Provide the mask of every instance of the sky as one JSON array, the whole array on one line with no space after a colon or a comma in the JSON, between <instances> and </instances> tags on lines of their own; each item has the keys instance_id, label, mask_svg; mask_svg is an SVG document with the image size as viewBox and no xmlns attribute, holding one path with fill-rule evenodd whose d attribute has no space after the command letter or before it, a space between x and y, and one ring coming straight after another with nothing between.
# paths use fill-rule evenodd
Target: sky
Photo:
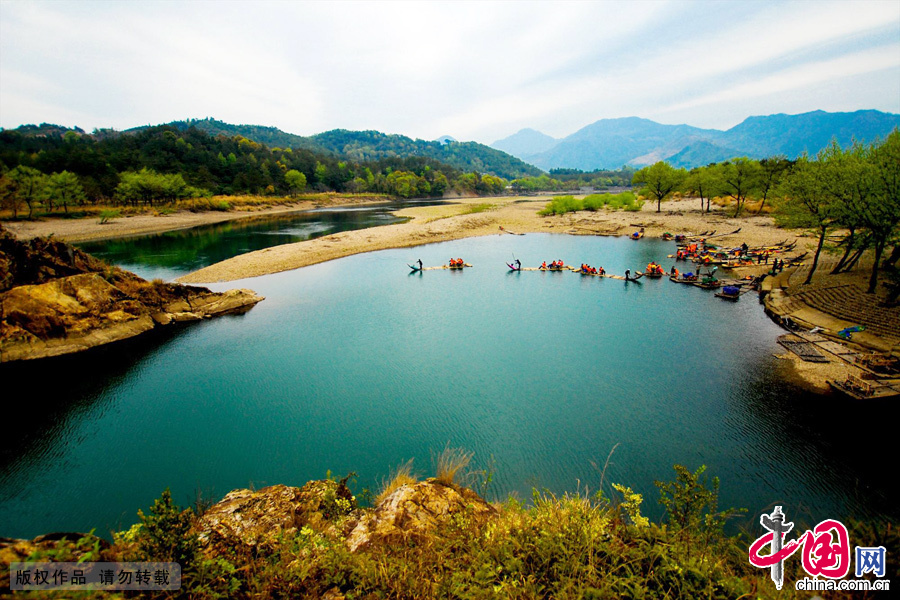
<instances>
[{"instance_id":1,"label":"sky","mask_svg":"<svg viewBox=\"0 0 900 600\"><path fill-rule=\"evenodd\" d=\"M823 110L831 112L873 109L900 114L900 1L792 2L742 1L457 2L143 1L68 1L0 0L0 128L45 122L71 127L124 129L206 116L230 123L273 126L303 136L334 129L375 130L429 140L444 135L488 144L529 127L560 139L599 119L636 116L664 123L726 130L750 116Z\"/></svg>"}]
</instances>

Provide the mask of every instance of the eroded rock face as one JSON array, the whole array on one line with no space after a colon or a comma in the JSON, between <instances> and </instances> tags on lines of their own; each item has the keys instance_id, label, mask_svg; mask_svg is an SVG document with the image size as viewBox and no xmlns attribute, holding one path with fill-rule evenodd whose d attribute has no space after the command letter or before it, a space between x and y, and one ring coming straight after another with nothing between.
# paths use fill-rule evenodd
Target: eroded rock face
<instances>
[{"instance_id":1,"label":"eroded rock face","mask_svg":"<svg viewBox=\"0 0 900 600\"><path fill-rule=\"evenodd\" d=\"M347 514L354 505L351 493L342 483L326 480L308 482L301 488L279 485L271 486L255 491L244 489L232 491L200 517L195 529L203 549L213 553L225 549L263 547L275 547L281 537L289 537L305 526L319 532L333 535L337 533L334 525L336 518Z\"/></svg>"},{"instance_id":2,"label":"eroded rock face","mask_svg":"<svg viewBox=\"0 0 900 600\"><path fill-rule=\"evenodd\" d=\"M427 534L456 514L464 514L470 518L483 522L497 514L497 509L471 490L461 487L444 485L433 479L402 486L385 499L371 512L363 516L347 538L347 546L354 552L373 543L389 543Z\"/></svg>"},{"instance_id":3,"label":"eroded rock face","mask_svg":"<svg viewBox=\"0 0 900 600\"><path fill-rule=\"evenodd\" d=\"M232 290L216 294L205 288L166 283L159 281L149 282L130 273L109 266L66 244L44 240L17 241L0 229L0 363L69 354L133 337L160 326L246 310L263 299L250 290Z\"/></svg>"}]
</instances>

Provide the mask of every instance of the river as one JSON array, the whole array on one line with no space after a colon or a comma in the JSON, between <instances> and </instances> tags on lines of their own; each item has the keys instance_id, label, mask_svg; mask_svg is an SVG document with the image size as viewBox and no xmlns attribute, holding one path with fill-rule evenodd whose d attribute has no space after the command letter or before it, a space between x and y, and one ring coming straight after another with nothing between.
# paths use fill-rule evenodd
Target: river
<instances>
[{"instance_id":1,"label":"river","mask_svg":"<svg viewBox=\"0 0 900 600\"><path fill-rule=\"evenodd\" d=\"M212 287L250 287L268 298L244 315L219 318L81 356L8 368L0 374L27 382L30 396L17 399L27 407L0 444L0 536L29 537L49 531L96 530L101 535L129 526L167 486L181 505L192 503L197 492L216 499L235 488L278 484L300 485L313 478L357 472L356 490L376 490L391 468L412 458L419 476L433 475L432 456L449 444L475 451L475 467L494 471L488 498L529 497L533 487L560 492L598 488L603 464L614 447L604 481L627 484L645 495L645 513L660 516L654 480L672 480L675 462L696 470L701 464L722 481L720 506L749 508L742 522L753 526L761 512L779 503L792 521L814 524L826 518L899 516L887 482L888 446L897 412L893 406L860 404L802 393L779 377L776 338L782 331L766 317L752 293L730 304L701 289L656 279L630 283L569 273L509 272L504 263L518 257L526 266L561 258L570 263L587 262L615 273L638 269L673 252L674 244L653 240L532 234L525 236L491 236L353 256L296 270ZM410 274L407 263L443 264L457 255L475 267Z\"/></svg>"}]
</instances>

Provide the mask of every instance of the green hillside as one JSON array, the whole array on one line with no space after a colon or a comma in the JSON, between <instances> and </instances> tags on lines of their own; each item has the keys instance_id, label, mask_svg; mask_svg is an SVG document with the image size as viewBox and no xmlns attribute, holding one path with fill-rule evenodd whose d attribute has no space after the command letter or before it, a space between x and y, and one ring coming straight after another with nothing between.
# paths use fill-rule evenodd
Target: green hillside
<instances>
[{"instance_id":1,"label":"green hillside","mask_svg":"<svg viewBox=\"0 0 900 600\"><path fill-rule=\"evenodd\" d=\"M372 130L365 131L333 130L307 137L291 134L276 128L256 125L234 125L208 118L200 120L193 119L173 122L168 125L182 131L194 127L212 135L241 136L273 148L303 149L331 154L338 158L359 162L368 162L394 158L426 157L444 163L460 171L486 173L507 179L540 175L542 171L505 152L474 142L453 142L427 141L394 134L387 134ZM145 128L135 128L127 132L138 131Z\"/></svg>"}]
</instances>

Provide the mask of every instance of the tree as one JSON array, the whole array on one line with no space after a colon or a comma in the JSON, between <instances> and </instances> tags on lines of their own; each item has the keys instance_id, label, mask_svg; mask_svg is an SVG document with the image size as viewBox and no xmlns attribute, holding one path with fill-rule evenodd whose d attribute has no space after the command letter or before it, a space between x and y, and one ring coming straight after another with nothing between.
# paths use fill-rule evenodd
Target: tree
<instances>
[{"instance_id":1,"label":"tree","mask_svg":"<svg viewBox=\"0 0 900 600\"><path fill-rule=\"evenodd\" d=\"M762 197L762 201L756 214L761 214L769 195L776 189L784 173L792 167L793 161L788 160L783 154L775 157L766 158L759 161L760 170L759 183L759 190Z\"/></svg>"},{"instance_id":2,"label":"tree","mask_svg":"<svg viewBox=\"0 0 900 600\"><path fill-rule=\"evenodd\" d=\"M805 227L815 229L818 234L818 242L812 265L803 285L809 284L816 269L827 232L834 223L835 204L824 192L823 172L826 164L823 160L809 161L805 155L797 161L790 177L783 184L783 197L777 202L775 217L779 225L790 227ZM824 157L820 152L820 158Z\"/></svg>"},{"instance_id":3,"label":"tree","mask_svg":"<svg viewBox=\"0 0 900 600\"><path fill-rule=\"evenodd\" d=\"M291 169L284 174L285 183L287 184L292 195L294 195L305 188L307 184L306 176L301 172L295 169Z\"/></svg>"},{"instance_id":4,"label":"tree","mask_svg":"<svg viewBox=\"0 0 900 600\"><path fill-rule=\"evenodd\" d=\"M706 203L705 211L709 213L710 207L710 201L718 192L718 180L713 171L713 167L706 166L692 169L688 174L683 184L683 188L690 193L698 196L701 201L701 212L704 212L704 199Z\"/></svg>"},{"instance_id":5,"label":"tree","mask_svg":"<svg viewBox=\"0 0 900 600\"><path fill-rule=\"evenodd\" d=\"M28 166L20 165L10 171L8 175L12 183L15 193L20 200L25 202L29 211L28 218L32 219L34 204L41 198L46 180L46 176L38 170Z\"/></svg>"},{"instance_id":6,"label":"tree","mask_svg":"<svg viewBox=\"0 0 900 600\"><path fill-rule=\"evenodd\" d=\"M725 162L718 167L717 172L722 191L736 201L736 206L734 216L735 218L739 216L749 195L758 186L760 169L759 163L746 157L740 157Z\"/></svg>"},{"instance_id":7,"label":"tree","mask_svg":"<svg viewBox=\"0 0 900 600\"><path fill-rule=\"evenodd\" d=\"M50 176L45 187L45 191L48 205L62 205L66 214L68 211L68 205L75 201L82 205L86 199L85 193L77 176L73 173L66 171L59 173L55 173Z\"/></svg>"},{"instance_id":8,"label":"tree","mask_svg":"<svg viewBox=\"0 0 900 600\"><path fill-rule=\"evenodd\" d=\"M0 208L12 210L14 220L18 218L18 210L23 202L16 192L14 183L7 173L3 173L0 177Z\"/></svg>"},{"instance_id":9,"label":"tree","mask_svg":"<svg viewBox=\"0 0 900 600\"><path fill-rule=\"evenodd\" d=\"M882 254L891 237L897 234L897 228L900 223L900 130L896 129L879 145L873 147L871 154L871 159L873 182L873 192L871 205L865 215L866 224L874 237L875 255L874 262L867 292L874 293L877 286L878 271Z\"/></svg>"},{"instance_id":10,"label":"tree","mask_svg":"<svg viewBox=\"0 0 900 600\"><path fill-rule=\"evenodd\" d=\"M657 202L657 212L661 212L661 202L677 190L685 178L686 172L682 169L675 169L665 162L661 161L650 166L642 168L634 174L632 182L636 184L645 184L639 193L655 198Z\"/></svg>"}]
</instances>

